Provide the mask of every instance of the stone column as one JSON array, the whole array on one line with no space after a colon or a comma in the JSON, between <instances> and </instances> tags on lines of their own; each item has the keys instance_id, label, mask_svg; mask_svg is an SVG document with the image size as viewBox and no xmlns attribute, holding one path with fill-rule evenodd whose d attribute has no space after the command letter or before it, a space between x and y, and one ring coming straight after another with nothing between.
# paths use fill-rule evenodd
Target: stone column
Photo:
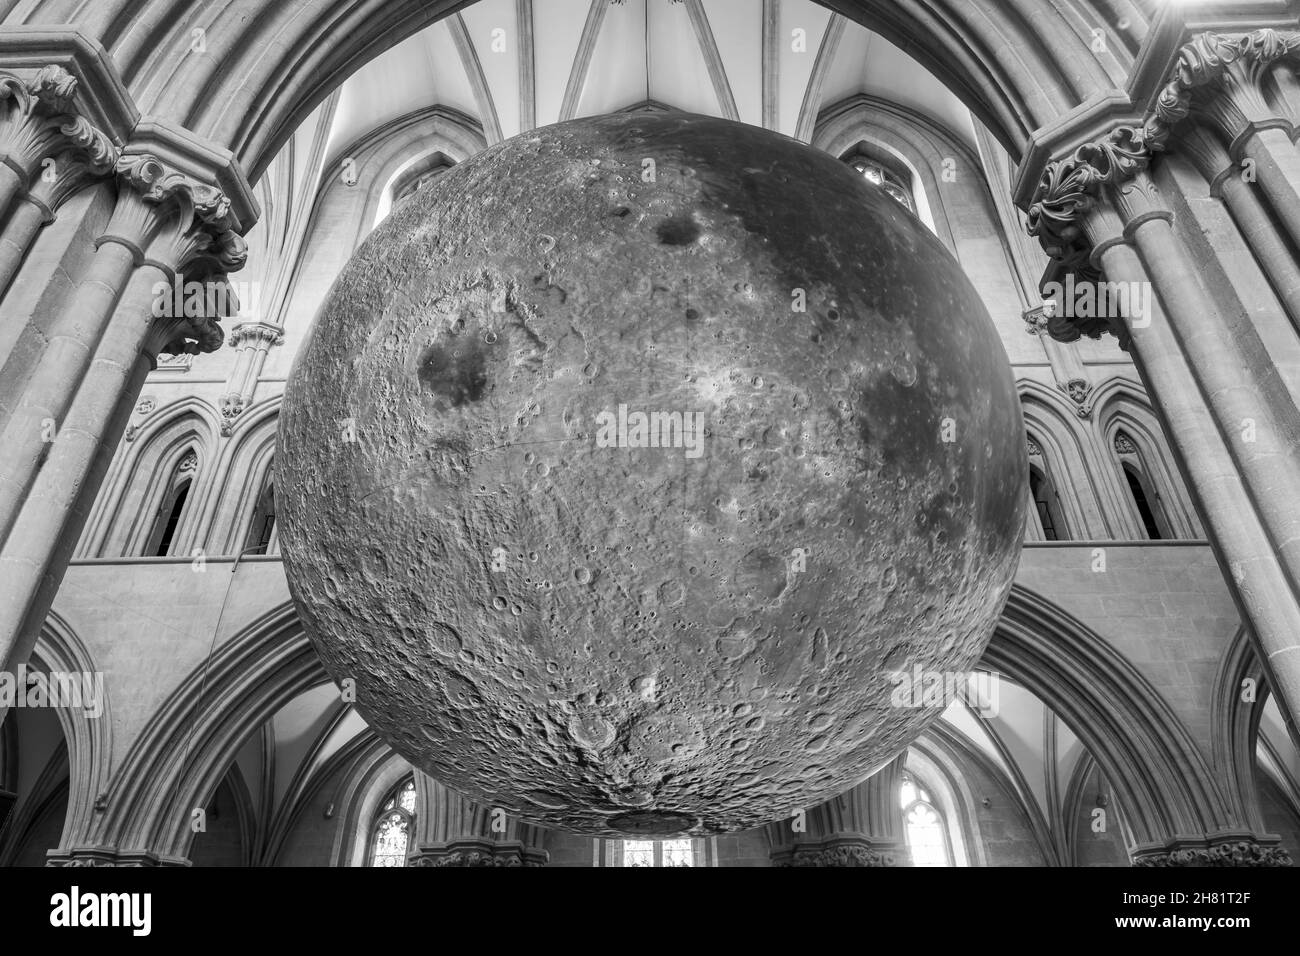
<instances>
[{"instance_id":1,"label":"stone column","mask_svg":"<svg viewBox=\"0 0 1300 956\"><path fill-rule=\"evenodd\" d=\"M31 426L31 413L13 416L5 433L17 444L28 437L24 425L47 443L22 485L27 492L19 502L1 501L15 512L0 552L0 570L7 582L6 598L0 601L0 647L6 646L12 667L25 659L44 618L145 379L161 351L209 352L223 344L218 315L172 316L172 279L178 274L203 275L207 282L223 283L226 270L242 265L243 245L224 234L225 199L219 192L170 173L154 154L125 155L118 163L121 186L118 203L95 258L97 280L88 294L74 296L70 321L77 321L77 309L91 303L95 326L102 329L90 357L70 350L54 354L34 377L28 391L41 387L29 406L60 422L51 436ZM60 371L75 383L71 388L53 376Z\"/></svg>"},{"instance_id":2,"label":"stone column","mask_svg":"<svg viewBox=\"0 0 1300 956\"><path fill-rule=\"evenodd\" d=\"M184 131L139 117L110 65L70 34L50 33L48 54L37 51L30 42L0 36L0 65L15 64L0 76L0 346L4 375L0 395L0 581L0 666L13 670L30 652L143 382L161 352L207 353L223 344L217 314L207 309L174 318L156 290L180 276L225 288L225 273L242 266L246 248L239 235L257 216L250 188L228 152L211 148ZM4 311L5 296L16 287L14 270L32 268L29 251L65 201L86 186L113 200L106 225L91 233L65 230L75 254L58 260L56 271L63 275L67 263L85 263L42 297L39 307ZM83 229L103 220L87 213ZM42 55L61 65L40 64Z\"/></svg>"},{"instance_id":3,"label":"stone column","mask_svg":"<svg viewBox=\"0 0 1300 956\"><path fill-rule=\"evenodd\" d=\"M280 327L264 322L253 320L242 322L234 327L228 337L227 345L236 351L235 363L229 375L226 391L221 398L222 423L221 432L223 436L230 436L239 417L251 404L258 379L265 364L269 349L284 342L284 333Z\"/></svg>"},{"instance_id":4,"label":"stone column","mask_svg":"<svg viewBox=\"0 0 1300 956\"><path fill-rule=\"evenodd\" d=\"M1249 34L1203 35L1182 47L1167 82L1142 126L1118 125L1046 167L1036 187L1029 213L1029 225L1061 268L1087 283L1105 279L1155 291L1147 314L1123 310L1059 324L1052 333L1063 339L1112 332L1130 349L1177 454L1221 562L1294 734L1294 715L1300 712L1300 509L1300 415L1272 355L1244 309L1225 290L1209 287L1205 265L1192 257L1175 228L1170 203L1147 172L1156 154L1174 147L1173 133L1193 109L1223 117L1263 108L1243 86L1244 79L1300 49L1300 34L1263 30ZM1272 197L1286 198L1300 182L1300 172L1279 157L1257 117L1243 128L1233 148L1265 150ZM1234 263L1225 259L1215 265L1232 276Z\"/></svg>"},{"instance_id":5,"label":"stone column","mask_svg":"<svg viewBox=\"0 0 1300 956\"><path fill-rule=\"evenodd\" d=\"M766 826L773 865L783 867L881 867L910 865L910 854L906 846L899 794L904 755L900 756L866 781L846 793L818 806Z\"/></svg>"},{"instance_id":6,"label":"stone column","mask_svg":"<svg viewBox=\"0 0 1300 956\"><path fill-rule=\"evenodd\" d=\"M0 295L6 290L41 227L53 221L58 208L66 198L92 178L109 174L118 152L112 138L76 112L77 79L61 66L47 65L27 78L8 72L0 72L0 154L6 158L0 169Z\"/></svg>"},{"instance_id":7,"label":"stone column","mask_svg":"<svg viewBox=\"0 0 1300 956\"><path fill-rule=\"evenodd\" d=\"M543 845L545 831L541 828L527 824L508 814L505 809L481 806L455 793L423 774L417 772L416 850L408 860L408 866L467 867L544 866L550 857Z\"/></svg>"}]
</instances>

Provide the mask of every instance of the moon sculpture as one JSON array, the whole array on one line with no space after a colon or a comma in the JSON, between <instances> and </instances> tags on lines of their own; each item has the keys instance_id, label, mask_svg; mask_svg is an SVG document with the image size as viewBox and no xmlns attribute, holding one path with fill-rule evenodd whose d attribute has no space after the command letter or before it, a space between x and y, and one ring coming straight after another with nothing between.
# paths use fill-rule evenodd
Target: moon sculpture
<instances>
[{"instance_id":1,"label":"moon sculpture","mask_svg":"<svg viewBox=\"0 0 1300 956\"><path fill-rule=\"evenodd\" d=\"M401 755L456 792L542 825L590 833L711 833L759 826L842 793L890 761L920 735L947 703L906 682L963 673L976 663L990 638L1018 564L1027 496L1023 425L1011 368L982 300L941 242L907 209L832 156L756 127L689 114L623 114L569 122L519 135L460 164L395 208L358 250L330 292L285 389L276 462L284 566L303 624L333 679L354 692L357 709Z\"/></svg>"}]
</instances>

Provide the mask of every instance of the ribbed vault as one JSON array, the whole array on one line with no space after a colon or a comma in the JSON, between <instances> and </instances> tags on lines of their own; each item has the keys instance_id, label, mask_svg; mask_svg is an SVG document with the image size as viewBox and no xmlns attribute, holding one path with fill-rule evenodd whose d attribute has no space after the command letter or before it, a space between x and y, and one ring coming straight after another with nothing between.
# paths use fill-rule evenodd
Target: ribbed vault
<instances>
[{"instance_id":1,"label":"ribbed vault","mask_svg":"<svg viewBox=\"0 0 1300 956\"><path fill-rule=\"evenodd\" d=\"M231 149L255 182L280 146L316 105L366 62L428 25L471 4L455 0L147 0L0 0L2 24L33 26L73 25L105 46L142 113L171 121ZM820 4L879 33L928 68L973 110L1015 157L1030 133L1095 95L1114 88L1128 70L1137 38L1145 32L1151 0L1081 0L1049 6L1036 0L817 0ZM196 31L202 31L201 52L196 49ZM533 0L517 0L529 11ZM530 16L545 16L540 5Z\"/></svg>"}]
</instances>

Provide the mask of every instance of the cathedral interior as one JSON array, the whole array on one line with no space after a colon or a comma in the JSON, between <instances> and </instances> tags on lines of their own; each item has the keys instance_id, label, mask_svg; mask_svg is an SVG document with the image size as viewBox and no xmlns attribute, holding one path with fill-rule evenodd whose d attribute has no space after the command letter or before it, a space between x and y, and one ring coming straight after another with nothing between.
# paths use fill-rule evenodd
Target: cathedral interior
<instances>
[{"instance_id":1,"label":"cathedral interior","mask_svg":"<svg viewBox=\"0 0 1300 956\"><path fill-rule=\"evenodd\" d=\"M1300 308L1300 0L65 0L0 0L0 809L0 866L250 867L1291 866L1300 850ZM806 805L792 798L744 827L616 825L599 832L558 825L553 795L463 793L413 760L406 731L364 717L365 701L323 661L299 602L314 600L296 515L312 504L311 476L289 478L281 424L287 389L351 260L384 271L372 233L401 234L420 205L452 200L474 166L561 122L612 116L624 124L706 116L799 143L864 181L883 221L945 254L992 321L1018 397L1014 561L967 677L925 701L935 711L869 775ZM846 712L813 727L828 753L865 725ZM322 403L353 359L311 363ZM755 651L722 638L717 667L743 670ZM692 241L659 226L663 255L694 256ZM654 699L654 681L629 672L640 700ZM815 570L819 552L784 549Z\"/></svg>"}]
</instances>

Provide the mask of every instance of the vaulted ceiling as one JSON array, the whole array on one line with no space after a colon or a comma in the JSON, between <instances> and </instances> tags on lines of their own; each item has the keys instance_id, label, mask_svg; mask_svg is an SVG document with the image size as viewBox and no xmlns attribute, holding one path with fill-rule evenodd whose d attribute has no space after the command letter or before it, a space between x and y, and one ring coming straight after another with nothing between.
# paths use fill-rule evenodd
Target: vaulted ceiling
<instances>
[{"instance_id":1,"label":"vaulted ceiling","mask_svg":"<svg viewBox=\"0 0 1300 956\"><path fill-rule=\"evenodd\" d=\"M489 144L533 127L577 117L612 112L649 103L760 125L808 141L820 110L855 94L871 94L917 110L973 143L974 134L970 112L932 75L880 36L810 0L785 0L779 5L743 0L547 0L544 16L529 17L514 0L481 0L407 38L360 69L343 86L331 134L331 154L384 123L434 104L453 108L480 121Z\"/></svg>"}]
</instances>

